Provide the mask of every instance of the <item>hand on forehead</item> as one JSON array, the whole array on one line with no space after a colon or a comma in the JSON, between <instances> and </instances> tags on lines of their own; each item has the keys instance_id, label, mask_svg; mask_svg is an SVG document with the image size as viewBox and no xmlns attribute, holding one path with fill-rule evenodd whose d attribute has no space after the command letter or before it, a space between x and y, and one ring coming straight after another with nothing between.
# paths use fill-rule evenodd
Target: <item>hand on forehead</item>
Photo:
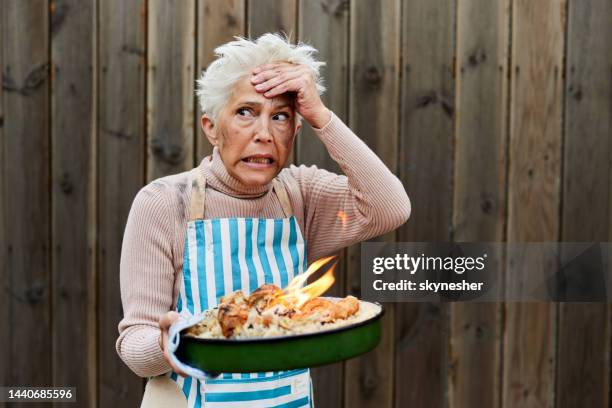
<instances>
[{"instance_id":1,"label":"hand on forehead","mask_svg":"<svg viewBox=\"0 0 612 408\"><path fill-rule=\"evenodd\" d=\"M238 81L234 87L229 104L244 103L251 103L261 105L267 105L273 107L287 106L294 108L296 95L294 91L290 91L271 96L267 96L263 93L258 91L255 84L252 83L252 78L250 75Z\"/></svg>"}]
</instances>

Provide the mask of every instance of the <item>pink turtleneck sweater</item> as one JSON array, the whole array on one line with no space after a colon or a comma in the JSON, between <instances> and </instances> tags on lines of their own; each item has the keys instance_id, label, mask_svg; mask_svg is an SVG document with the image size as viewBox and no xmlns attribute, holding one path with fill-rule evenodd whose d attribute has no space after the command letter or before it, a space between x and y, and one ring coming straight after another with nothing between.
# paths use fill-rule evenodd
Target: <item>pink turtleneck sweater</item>
<instances>
[{"instance_id":1,"label":"pink turtleneck sweater","mask_svg":"<svg viewBox=\"0 0 612 408\"><path fill-rule=\"evenodd\" d=\"M182 273L186 225L189 219L190 184L187 171L155 180L142 188L135 197L129 214L122 244L120 267L120 283L124 317L119 324L119 337L116 343L117 352L122 359L139 377L156 376L170 371L159 345L160 330L157 321L162 314L175 309ZM411 212L410 201L401 182L369 148L332 112L331 119L323 128L314 130L332 157L340 166L346 175L338 175L313 166L290 166L282 170L277 177L284 183L295 215L305 239L308 263L355 243L389 232L406 222ZM284 218L283 210L270 185L247 187L229 174L215 148L212 155L204 158L199 166L207 181L205 218L240 217Z\"/></svg>"}]
</instances>

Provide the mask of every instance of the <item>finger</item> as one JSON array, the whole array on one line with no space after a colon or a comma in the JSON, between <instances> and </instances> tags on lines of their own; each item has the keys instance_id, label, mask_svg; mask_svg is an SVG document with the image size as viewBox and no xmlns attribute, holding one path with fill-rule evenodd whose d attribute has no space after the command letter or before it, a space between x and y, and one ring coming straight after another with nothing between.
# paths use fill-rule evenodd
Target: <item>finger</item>
<instances>
[{"instance_id":1,"label":"finger","mask_svg":"<svg viewBox=\"0 0 612 408\"><path fill-rule=\"evenodd\" d=\"M292 80L302 75L300 72L291 71L289 72L285 72L277 75L262 83L255 85L255 89L260 92L264 92L284 82Z\"/></svg>"},{"instance_id":2,"label":"finger","mask_svg":"<svg viewBox=\"0 0 612 408\"><path fill-rule=\"evenodd\" d=\"M253 74L258 74L263 71L271 68L274 64L270 63L266 64L265 64L255 67L252 71Z\"/></svg>"},{"instance_id":3,"label":"finger","mask_svg":"<svg viewBox=\"0 0 612 408\"><path fill-rule=\"evenodd\" d=\"M271 98L280 95L287 92L298 91L305 85L301 77L299 77L294 79L286 81L278 85L264 93L264 97Z\"/></svg>"},{"instance_id":4,"label":"finger","mask_svg":"<svg viewBox=\"0 0 612 408\"><path fill-rule=\"evenodd\" d=\"M160 317L159 321L159 325L161 329L166 329L173 323L180 318L180 316L177 312L173 311L170 311Z\"/></svg>"},{"instance_id":5,"label":"finger","mask_svg":"<svg viewBox=\"0 0 612 408\"><path fill-rule=\"evenodd\" d=\"M251 83L255 84L264 82L274 77L290 73L306 73L309 69L303 65L288 64L283 66L278 65L261 71L257 74L251 77Z\"/></svg>"},{"instance_id":6,"label":"finger","mask_svg":"<svg viewBox=\"0 0 612 408\"><path fill-rule=\"evenodd\" d=\"M273 69L280 66L287 65L296 65L285 61L282 62L275 62L263 64L256 67L252 70L252 74L257 74L263 71Z\"/></svg>"}]
</instances>

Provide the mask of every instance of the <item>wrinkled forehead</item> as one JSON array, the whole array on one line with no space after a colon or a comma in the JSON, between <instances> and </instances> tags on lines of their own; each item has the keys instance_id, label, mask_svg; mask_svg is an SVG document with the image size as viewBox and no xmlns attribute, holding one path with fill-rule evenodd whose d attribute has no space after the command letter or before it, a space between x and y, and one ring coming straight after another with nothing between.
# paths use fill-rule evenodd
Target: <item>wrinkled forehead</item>
<instances>
[{"instance_id":1,"label":"wrinkled forehead","mask_svg":"<svg viewBox=\"0 0 612 408\"><path fill-rule=\"evenodd\" d=\"M238 81L234 86L227 105L234 106L242 104L261 105L267 105L273 107L286 107L294 108L295 94L294 92L289 92L270 98L265 97L263 94L256 91L254 86L250 81L250 76L246 76Z\"/></svg>"}]
</instances>

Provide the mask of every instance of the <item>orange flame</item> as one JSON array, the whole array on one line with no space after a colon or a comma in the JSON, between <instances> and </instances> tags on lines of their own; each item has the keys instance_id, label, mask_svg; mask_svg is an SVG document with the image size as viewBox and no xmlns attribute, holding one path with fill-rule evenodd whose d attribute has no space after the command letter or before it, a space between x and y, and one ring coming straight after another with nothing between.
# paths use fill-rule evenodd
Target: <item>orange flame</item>
<instances>
[{"instance_id":1,"label":"orange flame","mask_svg":"<svg viewBox=\"0 0 612 408\"><path fill-rule=\"evenodd\" d=\"M284 295L279 296L277 299L278 302L288 303L292 304L295 308L299 308L309 300L322 294L334 284L335 280L333 271L339 261L335 261L328 271L317 280L303 287L302 286L307 280L309 276L313 274L323 266L337 256L330 256L318 260L312 263L308 268L306 272L295 277L283 291Z\"/></svg>"},{"instance_id":2,"label":"orange flame","mask_svg":"<svg viewBox=\"0 0 612 408\"><path fill-rule=\"evenodd\" d=\"M337 217L339 218L341 222L343 227L346 225L347 215L344 211L340 210L337 213Z\"/></svg>"}]
</instances>

